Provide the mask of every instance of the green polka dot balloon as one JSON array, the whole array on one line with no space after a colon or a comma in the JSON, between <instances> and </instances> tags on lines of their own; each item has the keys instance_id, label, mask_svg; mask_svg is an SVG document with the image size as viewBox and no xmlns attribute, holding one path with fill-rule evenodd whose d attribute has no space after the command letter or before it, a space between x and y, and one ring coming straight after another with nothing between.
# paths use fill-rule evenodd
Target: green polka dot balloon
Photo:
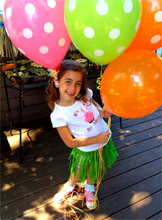
<instances>
[{"instance_id":1,"label":"green polka dot balloon","mask_svg":"<svg viewBox=\"0 0 162 220\"><path fill-rule=\"evenodd\" d=\"M141 0L66 0L65 5L65 20L67 29L71 39L79 51L87 58L91 61L95 63L100 65L104 65L109 63L118 57L126 50L133 40L138 29L140 21L141 13Z\"/></svg>"}]
</instances>

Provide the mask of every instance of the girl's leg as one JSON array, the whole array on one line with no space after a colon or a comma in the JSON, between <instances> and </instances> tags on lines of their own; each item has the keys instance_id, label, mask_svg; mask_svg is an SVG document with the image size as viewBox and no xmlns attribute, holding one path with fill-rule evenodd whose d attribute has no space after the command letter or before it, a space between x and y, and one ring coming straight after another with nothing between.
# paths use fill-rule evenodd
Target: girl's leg
<instances>
[{"instance_id":1,"label":"girl's leg","mask_svg":"<svg viewBox=\"0 0 162 220\"><path fill-rule=\"evenodd\" d=\"M87 182L85 186L85 190L88 191L90 191L95 192L95 188L93 184L92 186L92 182L90 178L90 175L88 175L87 178Z\"/></svg>"},{"instance_id":2,"label":"girl's leg","mask_svg":"<svg viewBox=\"0 0 162 220\"><path fill-rule=\"evenodd\" d=\"M74 172L71 177L70 177L68 182L70 186L74 186L79 180L79 168L78 168L74 179Z\"/></svg>"},{"instance_id":3,"label":"girl's leg","mask_svg":"<svg viewBox=\"0 0 162 220\"><path fill-rule=\"evenodd\" d=\"M90 186L91 185L91 181L92 182L90 178L90 175L88 175L87 178L87 182Z\"/></svg>"},{"instance_id":4,"label":"girl's leg","mask_svg":"<svg viewBox=\"0 0 162 220\"><path fill-rule=\"evenodd\" d=\"M88 175L87 179L87 183L85 185L85 191L86 205L88 209L95 209L97 205L96 203L95 194L95 188L93 184L92 186L92 182L90 178L90 175Z\"/></svg>"}]
</instances>

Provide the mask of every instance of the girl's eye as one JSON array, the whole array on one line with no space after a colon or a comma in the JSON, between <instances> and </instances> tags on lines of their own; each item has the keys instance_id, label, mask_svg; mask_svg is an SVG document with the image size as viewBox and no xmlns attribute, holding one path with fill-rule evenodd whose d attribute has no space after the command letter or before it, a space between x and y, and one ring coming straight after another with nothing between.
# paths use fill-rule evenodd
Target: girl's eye
<instances>
[{"instance_id":1,"label":"girl's eye","mask_svg":"<svg viewBox=\"0 0 162 220\"><path fill-rule=\"evenodd\" d=\"M79 86L81 86L83 84L80 82L75 83Z\"/></svg>"},{"instance_id":2,"label":"girl's eye","mask_svg":"<svg viewBox=\"0 0 162 220\"><path fill-rule=\"evenodd\" d=\"M68 80L64 82L66 82L66 84L70 84L70 82L72 81Z\"/></svg>"}]
</instances>

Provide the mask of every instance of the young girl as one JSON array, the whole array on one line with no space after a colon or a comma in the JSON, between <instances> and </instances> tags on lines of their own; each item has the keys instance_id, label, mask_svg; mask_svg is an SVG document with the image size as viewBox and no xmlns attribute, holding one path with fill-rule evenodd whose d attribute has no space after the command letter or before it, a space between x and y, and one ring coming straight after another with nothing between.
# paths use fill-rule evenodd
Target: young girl
<instances>
[{"instance_id":1,"label":"young girl","mask_svg":"<svg viewBox=\"0 0 162 220\"><path fill-rule=\"evenodd\" d=\"M48 105L52 111L51 116L51 121L54 128L56 128L60 136L66 145L73 150L70 155L70 175L69 179L54 197L54 202L57 204L61 203L65 198L68 195L75 189L75 185L78 181L83 182L87 180L85 187L85 191L86 205L88 209L95 209L96 207L95 190L94 183L98 181L99 175L103 175L106 171L107 167L111 168L111 165L116 161L117 153L112 141L111 132L102 117L109 117L110 113L102 109L99 104L92 99L93 93L91 89L87 89L86 75L83 70L80 64L72 60L64 60L57 75L52 72L47 90L48 98L47 96ZM102 147L102 159L103 163L101 167L100 151Z\"/></svg>"}]
</instances>

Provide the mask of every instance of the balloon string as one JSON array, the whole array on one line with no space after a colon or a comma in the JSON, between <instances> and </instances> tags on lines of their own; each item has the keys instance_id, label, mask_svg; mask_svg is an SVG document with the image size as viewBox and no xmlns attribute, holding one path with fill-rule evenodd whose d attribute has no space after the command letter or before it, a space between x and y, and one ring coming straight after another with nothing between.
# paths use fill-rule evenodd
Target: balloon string
<instances>
[{"instance_id":1,"label":"balloon string","mask_svg":"<svg viewBox=\"0 0 162 220\"><path fill-rule=\"evenodd\" d=\"M102 147L99 148L100 161L99 162L99 168L101 171L100 173L99 171L98 181L97 182L95 196L95 200L97 200L97 196L99 187L101 183L103 176L102 170L104 169L104 164L102 163L104 163L102 155L103 149L103 144ZM107 125L108 123L108 131L110 131L111 122L111 118L109 115L108 121Z\"/></svg>"},{"instance_id":2,"label":"balloon string","mask_svg":"<svg viewBox=\"0 0 162 220\"><path fill-rule=\"evenodd\" d=\"M97 89L100 90L100 85L103 73L102 66L101 64L100 75L97 79L96 82L98 84Z\"/></svg>"},{"instance_id":3,"label":"balloon string","mask_svg":"<svg viewBox=\"0 0 162 220\"><path fill-rule=\"evenodd\" d=\"M109 115L108 124L108 132L110 130L111 122L111 117Z\"/></svg>"}]
</instances>

